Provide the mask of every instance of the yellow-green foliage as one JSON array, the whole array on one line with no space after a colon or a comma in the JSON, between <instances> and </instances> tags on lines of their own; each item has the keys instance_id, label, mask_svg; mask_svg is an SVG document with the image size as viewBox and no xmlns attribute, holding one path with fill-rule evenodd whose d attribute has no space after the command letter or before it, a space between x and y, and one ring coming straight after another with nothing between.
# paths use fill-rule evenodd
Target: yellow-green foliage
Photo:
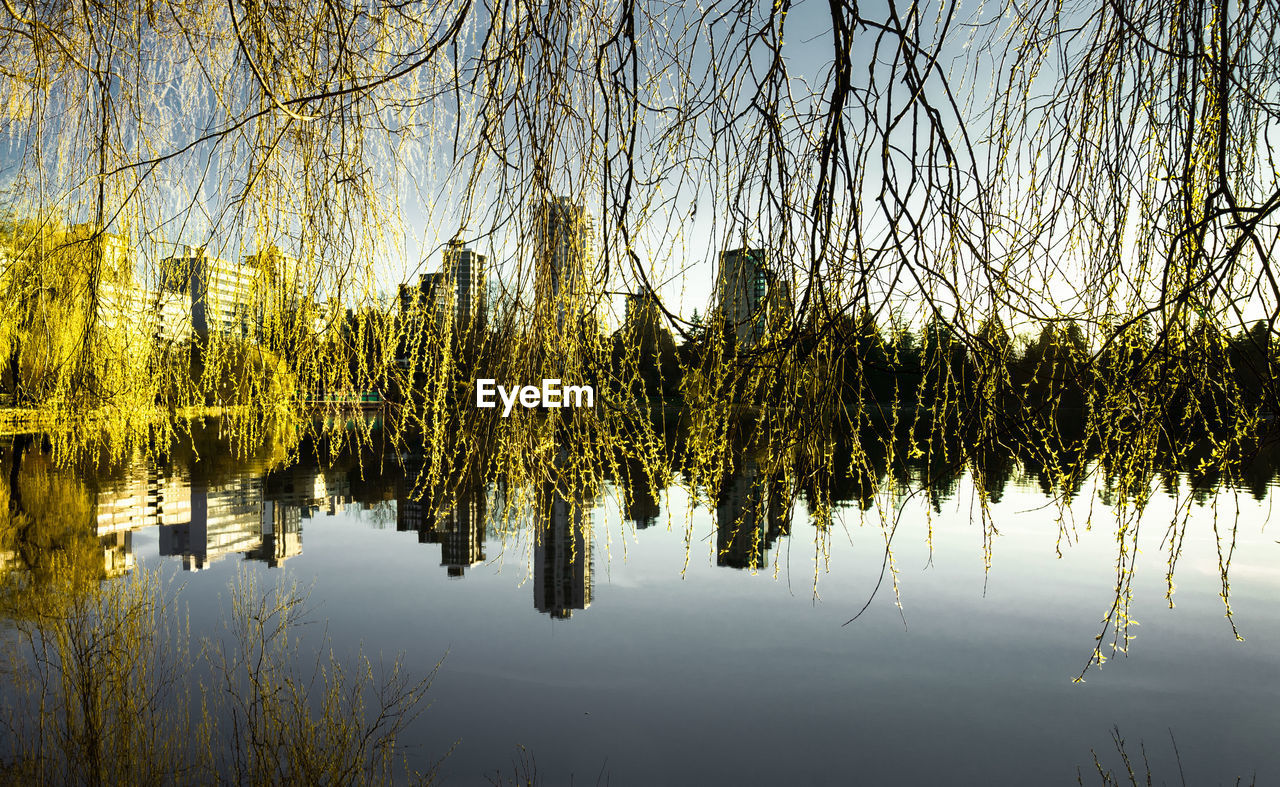
<instances>
[{"instance_id":1,"label":"yellow-green foliage","mask_svg":"<svg viewBox=\"0 0 1280 787\"><path fill-rule=\"evenodd\" d=\"M636 463L652 478L677 478L705 501L750 459L790 503L802 491L823 521L834 479L855 479L861 508L882 515L904 482L942 488L966 469L987 482L1006 474L1009 454L1066 500L1098 469L1106 492L1139 514L1159 474L1231 475L1279 405L1274 348L1280 293L1273 265L1280 175L1261 131L1275 124L1280 32L1262 7L1149 2L1126 18L1056 3L918 3L889 22L866 18L855 3L818 9L833 23L816 38L795 35L790 5L573 2L554 4L196 3L5 3L0 26L0 109L22 150L11 170L0 240L0 381L15 398L69 424L58 444L85 449L169 440L195 408L220 408L243 445L280 433L285 452L305 432L334 449L371 440L372 429L341 429L358 414L353 397L374 392L389 400L382 447L428 455L420 492L444 499L460 479L508 482L514 506L545 484L593 492L615 467ZM229 330L152 342L146 322L111 316L109 291L129 279L153 294L179 243L205 249L255 276ZM489 255L483 308L458 318L445 291L402 306L395 288L438 262L452 237ZM517 386L550 377L597 387L595 410L515 411L510 418L469 406L477 377ZM769 308L734 326L723 263L756 257ZM602 334L627 319L612 303L621 293L653 301L655 312L613 343ZM984 488L980 515L987 558L994 533ZM138 252L132 268L111 250L114 237Z\"/></svg>"}]
</instances>

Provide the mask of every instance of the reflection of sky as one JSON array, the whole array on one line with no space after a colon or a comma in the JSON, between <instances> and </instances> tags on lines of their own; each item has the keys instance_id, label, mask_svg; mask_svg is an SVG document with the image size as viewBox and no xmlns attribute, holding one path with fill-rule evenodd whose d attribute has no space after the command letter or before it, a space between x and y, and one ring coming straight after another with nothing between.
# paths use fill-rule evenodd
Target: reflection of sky
<instances>
[{"instance_id":1,"label":"reflection of sky","mask_svg":"<svg viewBox=\"0 0 1280 787\"><path fill-rule=\"evenodd\" d=\"M990 571L985 573L976 499L967 476L935 512L921 496L908 503L893 541L902 611L897 610L889 577L861 619L843 627L873 592L881 572L884 538L877 519L841 509L830 532L819 536L801 510L757 572L718 567L715 512L704 504L692 509L681 489L667 490L656 524L639 532L624 521L618 494L602 494L593 513L591 607L562 621L538 613L530 601L537 554L525 529L504 540L489 534L487 559L456 582L440 564L439 545L417 543L416 533L368 527L370 513L351 505L304 521L306 550L279 569L243 563L267 582L300 582L342 655L362 647L376 661L401 653L422 673L448 654L429 695L432 704L411 732L424 764L460 740L444 771L466 784L509 764L520 744L534 753L539 774L554 783L594 780L603 768L611 784L691 783L1066 783L1089 761L1091 746L1107 760L1113 723L1135 747L1143 739L1158 779L1177 778L1167 728L1174 730L1188 783L1218 783L1256 771L1259 784L1280 775L1273 743L1280 637L1275 537L1265 528L1267 505L1243 496L1231 576L1232 607L1245 642L1235 642L1223 613L1210 508L1194 505L1177 571L1176 610L1165 604L1163 537L1174 503L1161 492L1152 500L1140 527L1131 652L1090 671L1083 685L1070 681L1084 667L1115 585L1116 531L1108 511L1089 490L1078 495L1063 537L1056 509L1018 477L991 511L996 526ZM237 561L223 560L185 582L194 632L216 626ZM1224 492L1218 529L1225 537L1235 502ZM144 564L155 559L148 530L134 542ZM163 559L166 574L179 565Z\"/></svg>"}]
</instances>

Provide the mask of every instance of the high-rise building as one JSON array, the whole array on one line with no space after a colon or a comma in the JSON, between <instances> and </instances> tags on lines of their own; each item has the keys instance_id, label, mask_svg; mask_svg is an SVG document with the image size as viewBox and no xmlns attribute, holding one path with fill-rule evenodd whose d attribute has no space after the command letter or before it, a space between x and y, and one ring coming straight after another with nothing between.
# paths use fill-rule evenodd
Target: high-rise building
<instances>
[{"instance_id":1,"label":"high-rise building","mask_svg":"<svg viewBox=\"0 0 1280 787\"><path fill-rule=\"evenodd\" d=\"M398 290L401 316L409 322L408 327L412 332L417 326L417 320L422 320L421 326L432 325L438 334L443 334L451 320L453 335L460 336L485 323L487 307L486 296L485 267L486 257L467 247L461 238L453 238L444 249L440 268L437 272L420 274L417 284L402 284Z\"/></svg>"},{"instance_id":2,"label":"high-rise building","mask_svg":"<svg viewBox=\"0 0 1280 787\"><path fill-rule=\"evenodd\" d=\"M305 292L310 284L307 268L298 258L285 254L276 245L271 245L256 254L242 257L242 266L254 271L263 284L278 289L281 299L287 303L298 300L301 294Z\"/></svg>"},{"instance_id":3,"label":"high-rise building","mask_svg":"<svg viewBox=\"0 0 1280 787\"><path fill-rule=\"evenodd\" d=\"M121 287L132 287L135 279L136 255L127 238L119 234L99 231L97 223L83 223L69 227L66 240L66 250L77 259L77 264L81 270L90 270L92 262L99 262L98 273L99 283Z\"/></svg>"},{"instance_id":4,"label":"high-rise building","mask_svg":"<svg viewBox=\"0 0 1280 787\"><path fill-rule=\"evenodd\" d=\"M244 256L241 268L252 273L255 289L251 308L256 320L255 328L258 334L278 341L293 336L297 331L311 332L314 327L314 317L318 310L315 297L316 283L308 265L297 258L283 253L272 245L256 254Z\"/></svg>"},{"instance_id":5,"label":"high-rise building","mask_svg":"<svg viewBox=\"0 0 1280 787\"><path fill-rule=\"evenodd\" d=\"M450 241L444 251L441 272L444 276L443 287L438 287L436 312L442 314L452 309L455 332L461 333L483 324L485 319L485 269L486 257L467 247L459 236Z\"/></svg>"},{"instance_id":6,"label":"high-rise building","mask_svg":"<svg viewBox=\"0 0 1280 787\"><path fill-rule=\"evenodd\" d=\"M767 255L763 249L742 248L721 252L718 282L719 309L726 327L735 334L739 345L752 346L761 339L769 322L783 315L789 307L789 289L767 265Z\"/></svg>"},{"instance_id":7,"label":"high-rise building","mask_svg":"<svg viewBox=\"0 0 1280 787\"><path fill-rule=\"evenodd\" d=\"M584 206L566 197L547 197L540 206L534 218L535 296L538 304L545 304L551 309L557 330L563 330L566 324L576 323L590 311L588 286L592 274L595 236L594 221Z\"/></svg>"},{"instance_id":8,"label":"high-rise building","mask_svg":"<svg viewBox=\"0 0 1280 787\"><path fill-rule=\"evenodd\" d=\"M92 271L97 277L85 281L87 301L93 303L96 309L95 338L101 348L116 359L129 359L137 361L146 357L156 327L149 294L136 285L136 254L127 237L119 234L99 231L95 223L82 223L69 228L62 251L66 264L87 275Z\"/></svg>"},{"instance_id":9,"label":"high-rise building","mask_svg":"<svg viewBox=\"0 0 1280 787\"><path fill-rule=\"evenodd\" d=\"M232 335L248 338L256 335L260 318L259 302L261 272L247 265L231 263L209 255L203 247L181 246L177 254L161 261L159 303L162 331L168 338L179 338L170 335L176 330L174 315L184 309L190 317L190 329L197 337L206 338L211 334Z\"/></svg>"},{"instance_id":10,"label":"high-rise building","mask_svg":"<svg viewBox=\"0 0 1280 787\"><path fill-rule=\"evenodd\" d=\"M189 294L169 289L160 288L154 295L155 335L163 342L181 342L191 338L193 331L191 312L191 301Z\"/></svg>"}]
</instances>

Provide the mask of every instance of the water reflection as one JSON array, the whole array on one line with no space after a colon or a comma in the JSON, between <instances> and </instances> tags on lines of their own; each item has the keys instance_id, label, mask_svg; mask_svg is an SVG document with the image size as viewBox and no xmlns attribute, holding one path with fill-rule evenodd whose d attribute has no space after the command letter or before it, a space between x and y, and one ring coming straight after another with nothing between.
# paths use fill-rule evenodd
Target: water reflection
<instances>
[{"instance_id":1,"label":"water reflection","mask_svg":"<svg viewBox=\"0 0 1280 787\"><path fill-rule=\"evenodd\" d=\"M410 463L397 486L396 511L396 530L404 532L417 532L420 544L440 544L441 563L450 578L463 578L467 569L485 561L486 523L487 500L483 489L472 486L460 489L451 506L442 509L431 500L415 493L416 481L421 474L422 464L419 460Z\"/></svg>"},{"instance_id":2,"label":"water reflection","mask_svg":"<svg viewBox=\"0 0 1280 787\"><path fill-rule=\"evenodd\" d=\"M642 463L631 457L624 457L618 464L618 485L622 491L623 518L640 531L657 524L661 508L659 500L660 489L668 486L671 481L669 475L655 479L648 468Z\"/></svg>"},{"instance_id":3,"label":"water reflection","mask_svg":"<svg viewBox=\"0 0 1280 787\"><path fill-rule=\"evenodd\" d=\"M575 610L585 610L590 606L592 583L592 527L591 512L594 507L594 499L583 493L566 495L557 487L547 484L540 490L536 522L534 560L534 607L556 619L569 619Z\"/></svg>"},{"instance_id":4,"label":"water reflection","mask_svg":"<svg viewBox=\"0 0 1280 787\"><path fill-rule=\"evenodd\" d=\"M304 445L290 464L271 457L234 457L210 430L195 434L193 443L153 455L135 454L129 461L56 467L42 438L26 435L0 439L0 508L8 512L0 537L0 573L40 582L55 555L92 568L92 574L104 578L127 573L135 567L134 533L155 526L157 555L179 561L185 571L200 571L232 555L276 568L303 554L305 521L352 506L386 511L381 520L439 550L439 564L448 578L464 579L472 569L504 553L518 539L527 538L534 609L562 620L591 606L595 540L604 489L616 490L621 517L637 533L657 525L663 510L662 493L671 488L682 463L680 439L670 439L652 461L626 457L602 468L594 482L574 488L551 479L524 490L508 490L504 479L484 479L479 472L458 478L432 474L425 452L340 454L331 466L317 459L326 449ZM968 467L946 462L957 436L940 436L933 456L896 459L881 441L864 440L855 453L852 443L837 443L831 467L848 468L815 482L823 468L781 469L776 461L741 446L730 467L710 488L716 566L753 572L767 566L777 543L792 532L798 498L810 512L820 505L872 509L877 494L894 485L922 490L934 511L954 495L966 472L984 488L988 501L998 504L1009 483L1036 484L1048 495L1067 500L1081 491L1087 473L1070 468L1090 467L1086 455L978 445L972 448ZM1263 496L1276 471L1272 455L1261 453L1252 464L1238 469L1254 497ZM1161 467L1159 477L1172 493L1179 483L1189 483L1197 500L1210 480L1181 473ZM1105 470L1099 468L1098 498L1109 507L1124 496Z\"/></svg>"},{"instance_id":5,"label":"water reflection","mask_svg":"<svg viewBox=\"0 0 1280 787\"><path fill-rule=\"evenodd\" d=\"M343 477L298 467L273 475L250 472L233 473L215 480L193 479L189 470L138 457L124 468L120 478L107 478L95 494L96 534L104 545L105 574L112 575L132 568L134 561L131 546L132 531L158 525L158 554L180 559L185 570L198 571L229 555L239 555L275 566L302 552L301 521L322 509L332 513L347 497Z\"/></svg>"},{"instance_id":6,"label":"water reflection","mask_svg":"<svg viewBox=\"0 0 1280 787\"><path fill-rule=\"evenodd\" d=\"M419 543L439 546L440 563L449 578L465 578L468 569L488 561L487 541L496 537L505 545L513 533L493 519L503 516L502 485L476 482L428 489L423 457L408 453L379 468L361 464L324 468L306 460L286 467L263 468L252 462L210 464L184 456L151 457L139 455L115 467L56 468L38 442L25 439L15 455L12 442L6 452L11 508L40 507L51 521L86 544L94 543L99 577L111 577L130 571L137 563L132 536L141 529L155 527L157 555L181 562L184 571L198 572L233 555L277 567L303 553L305 521L353 505L368 509L386 501L394 502L396 531L417 533ZM594 511L600 504L599 494L546 482L539 486L526 508L532 542L531 573L534 609L559 620L592 605ZM789 531L792 501L780 479L766 479L755 459L747 458L723 481L716 510L717 565L738 569L756 569L766 564L769 549ZM626 520L642 531L659 521L660 499L649 471L635 464L621 467L616 483ZM5 572L30 570L50 548L40 543L9 544L24 539L25 530L11 528L0 562ZM59 486L60 494L37 501L28 489L36 479Z\"/></svg>"},{"instance_id":7,"label":"water reflection","mask_svg":"<svg viewBox=\"0 0 1280 787\"><path fill-rule=\"evenodd\" d=\"M805 668L779 678L773 702L799 751L805 736L831 736L823 750L842 752L849 729L877 742L870 750L899 753L921 724L978 752L995 728L1029 736L1028 707L1049 708L1060 718L1043 737L1020 743L1037 758L1060 749L1079 764L1097 739L1059 739L1078 703L1092 703L1088 732L1142 705L1157 730L1191 723L1151 697L1173 696L1210 728L1243 729L1227 719L1255 689L1233 696L1232 671L1267 661L1271 639L1258 597L1274 598L1270 532L1237 541L1235 524L1193 505L1204 479L1164 468L1158 483L1181 494L1176 501L1156 491L1150 517L1180 523L1171 535L1149 527L1141 545L1129 518L1110 529L1057 521L1041 490L1061 499L1084 495L1075 512L1098 509L1098 523L1109 526L1126 493L1092 462L1087 483L1060 470L1084 460L979 448L963 472L935 457L900 461L869 451L856 462L839 446L832 466L853 468L818 485L838 516L806 517L821 496L803 473L780 471L776 458L742 449L728 469L694 490L680 461L617 461L579 489L547 480L520 487L504 479L440 477L421 454L367 452L324 465L313 447L291 464L233 455L213 444L120 462L68 468L56 466L39 437L0 438L0 618L20 618L24 589L67 587L48 580L71 572L92 582L156 564L193 571L245 559L270 580L308 579L343 637L429 654L456 647L440 706L452 709L440 738L481 741L483 768L507 745L492 728L493 707L552 707L554 720L522 733L549 762L568 761L538 736L542 728L567 729L582 719L595 751L611 751L625 731L665 729L667 749L719 725L726 752L749 732L752 717L726 698L758 676L760 653L792 652ZM1133 661L1069 696L1069 678L1094 646L1094 622L1116 580L1141 590L1144 641ZM1222 620L1218 591L1238 601L1250 647L1220 671L1222 701L1185 689L1204 681L1204 642L1235 644ZM892 546L898 562L915 570L906 582L910 632L902 624L882 555L891 533L876 526L886 501L908 522ZM770 564L821 575L825 604L812 603L807 587L749 576ZM1164 620L1162 552L1177 549L1180 608ZM973 525L982 482L996 522L1008 525L994 550ZM1266 496L1275 467L1260 458L1247 475L1249 493ZM840 628L884 577L879 602L856 626ZM927 693L947 710L927 719L902 698ZM1116 693L1115 710L1098 699L1125 679L1158 687ZM1234 556L1242 580L1229 589L1219 575ZM875 772L874 781L893 782L902 758ZM1071 527L1071 549L1055 549L1055 532ZM504 656L518 650L531 658L513 671ZM192 602L217 621L216 598ZM789 540L819 547L810 555L786 548ZM1017 642L1006 636L1009 619L1021 626ZM698 768L699 757L686 754L679 767ZM1140 550L1151 569L1132 571ZM1124 565L1113 565L1122 535ZM402 532L372 533L356 523ZM332 527L315 519L342 514Z\"/></svg>"},{"instance_id":8,"label":"water reflection","mask_svg":"<svg viewBox=\"0 0 1280 787\"><path fill-rule=\"evenodd\" d=\"M244 554L261 548L264 510L261 479L245 474L218 485L199 485L185 490L190 500L188 521L161 526L159 536L159 551L161 555L181 558L184 569L197 571L230 554Z\"/></svg>"},{"instance_id":9,"label":"water reflection","mask_svg":"<svg viewBox=\"0 0 1280 787\"><path fill-rule=\"evenodd\" d=\"M234 554L275 567L302 553L302 520L324 510L331 513L350 500L345 473L298 465L270 473L249 465L238 470L189 464L180 458L160 459L140 456L111 468L56 468L40 441L30 436L19 436L0 443L8 483L2 486L7 514L0 554L0 572L37 580L52 557L73 551L103 579L126 573L136 566L132 537L138 529L157 527L158 555L180 559L185 570L197 571Z\"/></svg>"},{"instance_id":10,"label":"water reflection","mask_svg":"<svg viewBox=\"0 0 1280 787\"><path fill-rule=\"evenodd\" d=\"M740 469L731 475L722 487L716 511L717 529L717 565L740 569L759 569L767 564L769 551L778 537L789 531L793 500L786 492L784 482L776 478L767 481L761 475L758 463L754 458L747 457L742 460Z\"/></svg>"}]
</instances>

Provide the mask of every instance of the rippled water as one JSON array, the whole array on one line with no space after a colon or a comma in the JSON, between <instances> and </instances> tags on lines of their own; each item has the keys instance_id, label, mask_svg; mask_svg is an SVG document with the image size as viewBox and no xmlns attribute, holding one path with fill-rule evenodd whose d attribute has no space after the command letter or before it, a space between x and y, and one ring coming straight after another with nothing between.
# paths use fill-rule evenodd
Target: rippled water
<instances>
[{"instance_id":1,"label":"rippled water","mask_svg":"<svg viewBox=\"0 0 1280 787\"><path fill-rule=\"evenodd\" d=\"M1174 743L1188 784L1280 780L1280 542L1268 522L1273 496L1223 489L1207 497L1158 489L1137 526L1129 650L1082 674L1117 592L1118 521L1104 491L1089 483L1062 509L1045 496L1036 480L1015 472L987 513L996 533L983 526L981 498L967 474L945 495L881 493L868 510L838 508L828 529L815 527L801 501L788 517L746 460L717 502L695 504L680 483L657 491L609 484L590 499L567 500L552 493L511 520L498 513L519 491L492 484L440 517L410 497L413 485L397 464L325 470L311 461L267 473L224 456L159 464L140 459L99 478L59 470L34 451L17 474L19 505L60 507L79 495L90 513L71 527L100 554L109 575L157 566L189 611L193 633L217 632L226 613L228 582L243 568L270 582L296 582L309 589L313 620L324 622L339 655L404 656L422 674L443 659L424 713L410 729L413 761L425 766L451 751L441 768L449 783L482 783L523 756L544 783L833 783L992 784L1074 783L1078 766L1094 784L1091 748L1111 768L1121 767L1110 734L1117 726L1139 763L1141 740L1157 782L1181 783ZM1166 599L1170 522L1186 514L1174 578L1173 609ZM4 553L7 572L35 559L30 545ZM1221 565L1230 555L1229 601L1240 642L1225 614ZM37 501L28 475L62 482Z\"/></svg>"}]
</instances>

